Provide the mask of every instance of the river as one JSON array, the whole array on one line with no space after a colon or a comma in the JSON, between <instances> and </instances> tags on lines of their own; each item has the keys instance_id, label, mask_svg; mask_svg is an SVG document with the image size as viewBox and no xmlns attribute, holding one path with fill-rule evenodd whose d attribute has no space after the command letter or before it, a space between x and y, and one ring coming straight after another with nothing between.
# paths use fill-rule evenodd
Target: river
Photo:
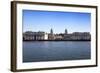
<instances>
[{"instance_id":1,"label":"river","mask_svg":"<svg viewBox=\"0 0 100 73\"><path fill-rule=\"evenodd\" d=\"M77 60L86 59L90 59L91 57L91 45L90 41L23 41L23 62L33 62L48 61L53 61L68 60Z\"/></svg>"}]
</instances>

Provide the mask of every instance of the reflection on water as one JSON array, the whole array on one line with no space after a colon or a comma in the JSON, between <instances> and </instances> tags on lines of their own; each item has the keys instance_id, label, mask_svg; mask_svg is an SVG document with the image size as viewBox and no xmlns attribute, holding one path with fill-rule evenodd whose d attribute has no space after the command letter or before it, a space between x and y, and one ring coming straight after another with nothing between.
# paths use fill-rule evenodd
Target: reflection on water
<instances>
[{"instance_id":1,"label":"reflection on water","mask_svg":"<svg viewBox=\"0 0 100 73\"><path fill-rule=\"evenodd\" d=\"M90 59L91 55L90 57L91 51L90 53L91 49L90 49L91 47L89 46L91 46L89 41L75 41L77 42L73 41L58 41L60 42L56 41L39 41L41 42L37 41L35 41L31 42L33 41L25 42L24 40L23 45L23 62L33 62L46 61L50 61L65 60L75 60L86 59Z\"/></svg>"}]
</instances>

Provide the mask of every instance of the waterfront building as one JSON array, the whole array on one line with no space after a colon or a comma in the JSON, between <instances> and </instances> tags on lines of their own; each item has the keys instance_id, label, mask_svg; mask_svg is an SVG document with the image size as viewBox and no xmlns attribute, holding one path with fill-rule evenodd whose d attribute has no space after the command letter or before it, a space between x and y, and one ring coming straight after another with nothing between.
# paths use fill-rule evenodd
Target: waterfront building
<instances>
[{"instance_id":1,"label":"waterfront building","mask_svg":"<svg viewBox=\"0 0 100 73\"><path fill-rule=\"evenodd\" d=\"M48 40L48 33L45 33L44 35L44 39L47 40Z\"/></svg>"},{"instance_id":2,"label":"waterfront building","mask_svg":"<svg viewBox=\"0 0 100 73\"><path fill-rule=\"evenodd\" d=\"M63 40L71 40L71 38L72 34L64 34Z\"/></svg>"},{"instance_id":3,"label":"waterfront building","mask_svg":"<svg viewBox=\"0 0 100 73\"><path fill-rule=\"evenodd\" d=\"M68 34L66 35L65 33L64 37L64 40L90 40L91 38L91 36L89 32L73 32L72 34Z\"/></svg>"},{"instance_id":4,"label":"waterfront building","mask_svg":"<svg viewBox=\"0 0 100 73\"><path fill-rule=\"evenodd\" d=\"M34 37L33 36L33 32L32 31L28 31L24 33L23 34L23 40L32 40L36 38Z\"/></svg>"},{"instance_id":5,"label":"waterfront building","mask_svg":"<svg viewBox=\"0 0 100 73\"><path fill-rule=\"evenodd\" d=\"M91 36L89 32L74 32L72 35L71 39L80 40L90 40L91 38Z\"/></svg>"},{"instance_id":6,"label":"waterfront building","mask_svg":"<svg viewBox=\"0 0 100 73\"><path fill-rule=\"evenodd\" d=\"M55 40L63 40L63 36L59 34L55 34L54 36Z\"/></svg>"},{"instance_id":7,"label":"waterfront building","mask_svg":"<svg viewBox=\"0 0 100 73\"><path fill-rule=\"evenodd\" d=\"M24 33L23 34L23 40L91 40L91 34L88 32L78 32L68 33L67 29L65 29L65 33L55 34L53 32L53 28L52 30L51 28L50 33L48 33L41 31L36 32L28 31Z\"/></svg>"},{"instance_id":8,"label":"waterfront building","mask_svg":"<svg viewBox=\"0 0 100 73\"><path fill-rule=\"evenodd\" d=\"M47 40L48 38L48 34L44 32L41 31L37 32L33 32L29 31L24 33L23 34L23 39L26 40Z\"/></svg>"}]
</instances>

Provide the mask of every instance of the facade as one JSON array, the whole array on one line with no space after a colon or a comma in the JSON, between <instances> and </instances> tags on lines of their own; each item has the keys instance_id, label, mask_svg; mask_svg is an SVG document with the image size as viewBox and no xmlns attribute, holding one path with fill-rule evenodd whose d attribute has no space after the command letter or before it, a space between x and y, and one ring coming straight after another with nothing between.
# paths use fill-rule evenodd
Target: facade
<instances>
[{"instance_id":1,"label":"facade","mask_svg":"<svg viewBox=\"0 0 100 73\"><path fill-rule=\"evenodd\" d=\"M67 34L67 36L65 33L64 38L66 40L91 40L91 36L89 32L75 32L71 34Z\"/></svg>"},{"instance_id":2,"label":"facade","mask_svg":"<svg viewBox=\"0 0 100 73\"><path fill-rule=\"evenodd\" d=\"M91 39L90 33L89 32L85 32L79 33L80 32L75 32L73 33L71 38L77 40L86 40Z\"/></svg>"},{"instance_id":3,"label":"facade","mask_svg":"<svg viewBox=\"0 0 100 73\"><path fill-rule=\"evenodd\" d=\"M47 40L48 38L48 34L44 32L38 31L40 32L33 32L29 31L24 33L23 34L23 39L26 40Z\"/></svg>"},{"instance_id":4,"label":"facade","mask_svg":"<svg viewBox=\"0 0 100 73\"><path fill-rule=\"evenodd\" d=\"M55 40L63 40L63 36L60 34L55 34L54 38L55 36Z\"/></svg>"}]
</instances>

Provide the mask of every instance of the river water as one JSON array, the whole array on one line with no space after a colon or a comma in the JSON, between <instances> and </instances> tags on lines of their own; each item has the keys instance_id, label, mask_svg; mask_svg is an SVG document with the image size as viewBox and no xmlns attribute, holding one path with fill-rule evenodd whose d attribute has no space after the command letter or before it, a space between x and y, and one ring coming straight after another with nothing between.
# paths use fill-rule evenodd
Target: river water
<instances>
[{"instance_id":1,"label":"river water","mask_svg":"<svg viewBox=\"0 0 100 73\"><path fill-rule=\"evenodd\" d=\"M90 59L91 57L91 46L90 41L24 41L23 44L23 62L32 62L47 61L53 61L68 60L77 60L86 59Z\"/></svg>"}]
</instances>

